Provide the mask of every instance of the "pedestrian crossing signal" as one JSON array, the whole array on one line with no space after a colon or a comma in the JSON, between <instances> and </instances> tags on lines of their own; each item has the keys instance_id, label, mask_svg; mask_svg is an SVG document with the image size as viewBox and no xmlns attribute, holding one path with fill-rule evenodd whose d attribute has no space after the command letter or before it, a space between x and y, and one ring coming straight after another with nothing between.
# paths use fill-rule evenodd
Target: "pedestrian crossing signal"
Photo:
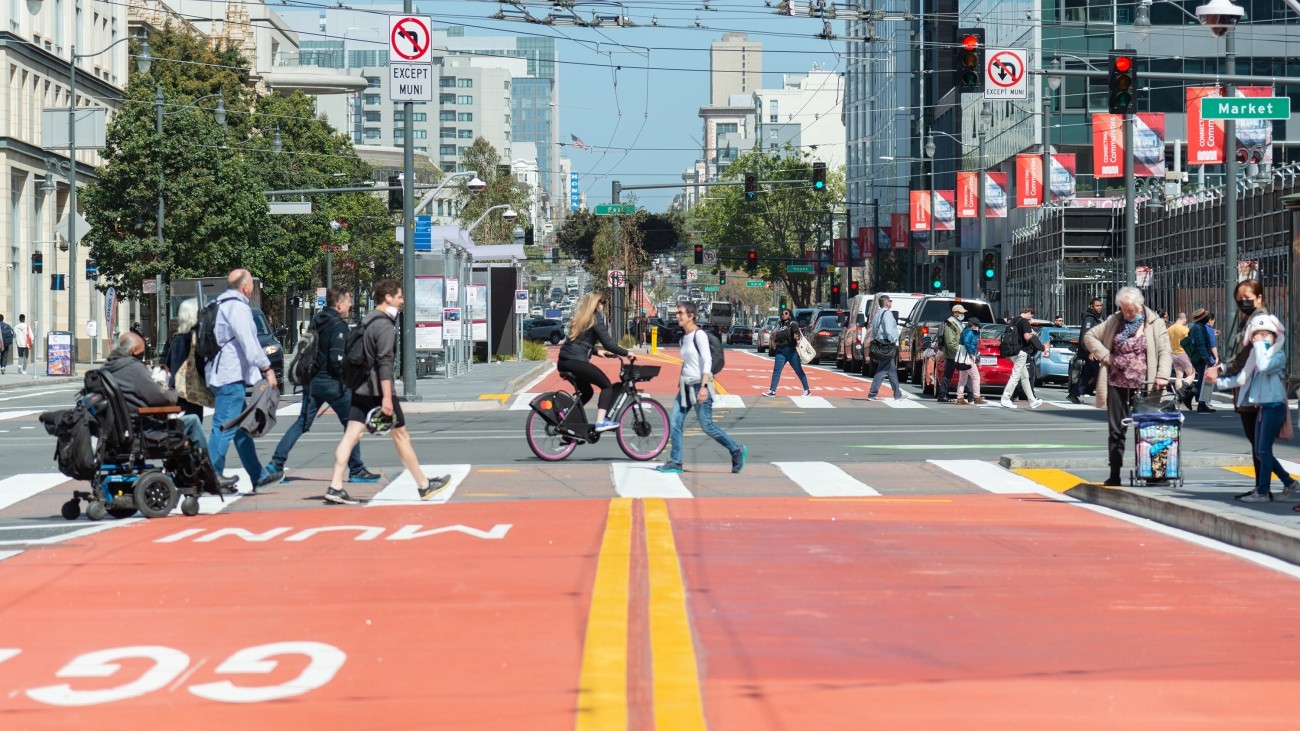
<instances>
[{"instance_id":1,"label":"pedestrian crossing signal","mask_svg":"<svg viewBox=\"0 0 1300 731\"><path fill-rule=\"evenodd\" d=\"M41 274L43 271L43 253L39 252L36 252L31 255L32 269L32 274Z\"/></svg>"}]
</instances>

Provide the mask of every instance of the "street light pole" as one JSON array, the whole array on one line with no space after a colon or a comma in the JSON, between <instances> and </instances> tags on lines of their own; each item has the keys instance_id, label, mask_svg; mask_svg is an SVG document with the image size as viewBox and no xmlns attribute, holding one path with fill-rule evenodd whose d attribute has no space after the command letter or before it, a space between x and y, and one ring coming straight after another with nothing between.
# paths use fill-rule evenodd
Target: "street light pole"
<instances>
[{"instance_id":1,"label":"street light pole","mask_svg":"<svg viewBox=\"0 0 1300 731\"><path fill-rule=\"evenodd\" d=\"M1235 310L1235 292L1237 279L1238 253L1237 221L1238 215L1238 192L1237 185L1238 165L1236 153L1236 120L1229 119L1224 122L1225 189L1225 244L1226 278L1233 285L1227 288L1225 307L1223 311L1224 322L1233 322L1228 319ZM1225 33L1225 70L1228 75L1234 75L1236 71L1235 57L1236 53L1234 32L1230 27ZM1236 88L1233 83L1226 83L1224 89L1225 97L1234 97Z\"/></svg>"},{"instance_id":2,"label":"street light pole","mask_svg":"<svg viewBox=\"0 0 1300 731\"><path fill-rule=\"evenodd\" d=\"M978 140L978 201L977 205L978 223L978 249L977 262L982 262L986 243L986 213L985 198L986 194L985 145L987 130L986 126L991 114L986 105L981 108L979 115ZM983 288L981 275L977 280L976 290L981 298L986 298L987 293Z\"/></svg>"}]
</instances>

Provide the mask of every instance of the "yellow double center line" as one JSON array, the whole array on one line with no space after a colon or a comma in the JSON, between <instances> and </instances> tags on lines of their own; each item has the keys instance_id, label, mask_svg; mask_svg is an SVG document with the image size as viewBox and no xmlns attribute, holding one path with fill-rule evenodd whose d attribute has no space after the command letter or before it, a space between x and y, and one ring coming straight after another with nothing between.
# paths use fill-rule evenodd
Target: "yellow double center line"
<instances>
[{"instance_id":1,"label":"yellow double center line","mask_svg":"<svg viewBox=\"0 0 1300 731\"><path fill-rule=\"evenodd\" d=\"M628 726L628 679L629 617L632 611L630 583L632 550L633 500L621 498L611 501L598 562L583 652L576 725L577 731L624 731ZM706 729L698 668L686 603L686 591L665 500L654 498L643 500L649 590L647 612L649 623L654 718L656 730L702 731Z\"/></svg>"}]
</instances>

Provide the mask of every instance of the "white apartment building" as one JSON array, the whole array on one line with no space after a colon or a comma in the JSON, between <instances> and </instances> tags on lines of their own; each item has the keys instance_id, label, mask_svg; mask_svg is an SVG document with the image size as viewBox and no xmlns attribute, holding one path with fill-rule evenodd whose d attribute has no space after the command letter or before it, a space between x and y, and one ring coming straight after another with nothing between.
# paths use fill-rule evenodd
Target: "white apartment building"
<instances>
[{"instance_id":1,"label":"white apartment building","mask_svg":"<svg viewBox=\"0 0 1300 731\"><path fill-rule=\"evenodd\" d=\"M813 159L826 163L832 169L845 164L845 128L842 112L844 93L844 77L842 73L815 68L806 74L785 74L781 88L756 90L753 94L756 124L755 144L769 150L781 149L788 143L809 153Z\"/></svg>"}]
</instances>

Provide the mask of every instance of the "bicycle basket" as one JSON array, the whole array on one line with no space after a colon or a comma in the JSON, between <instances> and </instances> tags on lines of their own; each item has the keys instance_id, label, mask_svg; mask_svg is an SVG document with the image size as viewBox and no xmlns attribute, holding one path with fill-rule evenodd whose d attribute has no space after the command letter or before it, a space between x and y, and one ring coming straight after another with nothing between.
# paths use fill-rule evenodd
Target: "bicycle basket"
<instances>
[{"instance_id":1,"label":"bicycle basket","mask_svg":"<svg viewBox=\"0 0 1300 731\"><path fill-rule=\"evenodd\" d=\"M661 366L653 365L633 365L624 367L631 372L624 375L630 376L630 380L634 382L645 382L657 377L661 370Z\"/></svg>"}]
</instances>

